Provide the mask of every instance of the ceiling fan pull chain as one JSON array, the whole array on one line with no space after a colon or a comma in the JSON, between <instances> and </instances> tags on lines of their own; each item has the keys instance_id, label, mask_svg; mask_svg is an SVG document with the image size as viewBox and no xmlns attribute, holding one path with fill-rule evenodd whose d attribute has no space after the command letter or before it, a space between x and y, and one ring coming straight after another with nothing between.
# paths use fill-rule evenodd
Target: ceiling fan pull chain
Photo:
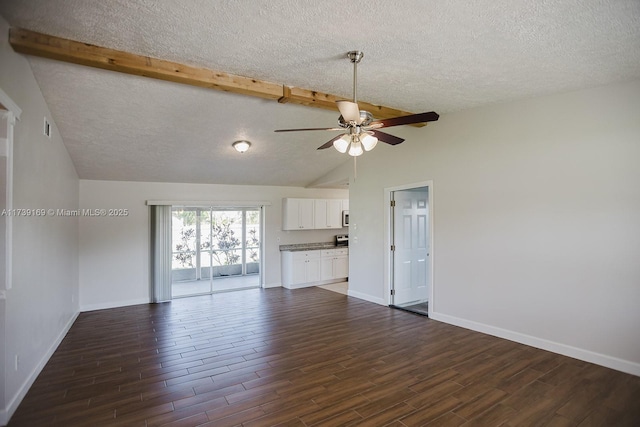
<instances>
[{"instance_id":1,"label":"ceiling fan pull chain","mask_svg":"<svg viewBox=\"0 0 640 427\"><path fill-rule=\"evenodd\" d=\"M354 182L356 181L357 177L357 157L355 156L353 157L354 161Z\"/></svg>"}]
</instances>

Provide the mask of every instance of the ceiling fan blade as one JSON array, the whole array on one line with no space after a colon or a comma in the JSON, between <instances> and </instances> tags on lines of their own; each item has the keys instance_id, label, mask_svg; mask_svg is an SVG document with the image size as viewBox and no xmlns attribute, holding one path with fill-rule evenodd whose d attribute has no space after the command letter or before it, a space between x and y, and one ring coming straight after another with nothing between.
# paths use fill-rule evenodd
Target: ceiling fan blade
<instances>
[{"instance_id":1,"label":"ceiling fan blade","mask_svg":"<svg viewBox=\"0 0 640 427\"><path fill-rule=\"evenodd\" d=\"M375 121L368 125L368 128L378 129L383 127L387 127L425 122L437 121L439 117L438 113L432 112L426 112L417 114L386 119L380 120Z\"/></svg>"},{"instance_id":2,"label":"ceiling fan blade","mask_svg":"<svg viewBox=\"0 0 640 427\"><path fill-rule=\"evenodd\" d=\"M336 128L310 128L290 129L284 129L274 130L274 132L286 132L307 131L344 131L344 128L338 127Z\"/></svg>"},{"instance_id":3,"label":"ceiling fan blade","mask_svg":"<svg viewBox=\"0 0 640 427\"><path fill-rule=\"evenodd\" d=\"M320 150L332 147L334 142L335 141L341 138L344 135L338 135L326 143L316 149L319 150Z\"/></svg>"},{"instance_id":4,"label":"ceiling fan blade","mask_svg":"<svg viewBox=\"0 0 640 427\"><path fill-rule=\"evenodd\" d=\"M341 100L336 102L337 106L345 122L354 122L359 125L362 121L360 115L360 111L357 103L345 100Z\"/></svg>"},{"instance_id":5,"label":"ceiling fan blade","mask_svg":"<svg viewBox=\"0 0 640 427\"><path fill-rule=\"evenodd\" d=\"M401 143L405 140L396 136L392 135L376 130L372 130L369 132L372 132L375 137L380 141L384 142L391 145L396 145Z\"/></svg>"}]
</instances>

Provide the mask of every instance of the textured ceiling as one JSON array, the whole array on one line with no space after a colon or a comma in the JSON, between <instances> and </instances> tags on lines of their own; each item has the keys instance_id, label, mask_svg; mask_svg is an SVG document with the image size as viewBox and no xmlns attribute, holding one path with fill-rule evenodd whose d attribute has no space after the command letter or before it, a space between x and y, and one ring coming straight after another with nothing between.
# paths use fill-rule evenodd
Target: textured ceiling
<instances>
[{"instance_id":1,"label":"textured ceiling","mask_svg":"<svg viewBox=\"0 0 640 427\"><path fill-rule=\"evenodd\" d=\"M13 26L93 44L278 83L330 93L351 98L352 67L344 55L348 50L361 49L366 54L359 68L358 95L365 101L414 112L436 111L441 114L494 103L640 78L640 0L568 0L546 1L479 0L345 1L254 0L177 2L142 0L0 0L0 14ZM335 134L325 133L274 134L276 128L334 126L338 113L175 84L36 58L29 58L35 74L81 178L98 179L306 186L348 159L332 150L314 150ZM242 137L254 142L251 151L239 156L229 144Z\"/></svg>"}]
</instances>

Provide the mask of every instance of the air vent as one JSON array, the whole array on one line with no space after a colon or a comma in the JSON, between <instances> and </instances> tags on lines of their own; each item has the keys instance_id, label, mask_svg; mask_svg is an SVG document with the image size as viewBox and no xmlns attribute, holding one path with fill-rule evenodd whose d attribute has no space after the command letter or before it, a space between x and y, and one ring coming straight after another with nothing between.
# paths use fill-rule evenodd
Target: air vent
<instances>
[{"instance_id":1,"label":"air vent","mask_svg":"<svg viewBox=\"0 0 640 427\"><path fill-rule=\"evenodd\" d=\"M49 122L45 116L44 121L44 129L43 127L44 135L47 136L49 138L51 138L51 132L52 134L51 126Z\"/></svg>"}]
</instances>

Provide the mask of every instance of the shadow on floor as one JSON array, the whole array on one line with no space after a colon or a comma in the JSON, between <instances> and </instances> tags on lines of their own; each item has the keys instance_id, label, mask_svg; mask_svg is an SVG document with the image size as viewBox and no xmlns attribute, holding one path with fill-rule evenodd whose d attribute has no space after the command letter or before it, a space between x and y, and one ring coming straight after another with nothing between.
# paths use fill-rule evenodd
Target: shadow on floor
<instances>
[{"instance_id":1,"label":"shadow on floor","mask_svg":"<svg viewBox=\"0 0 640 427\"><path fill-rule=\"evenodd\" d=\"M390 307L398 309L420 315L428 317L428 301L415 304L409 303L409 305L401 305L399 306L395 305L391 305Z\"/></svg>"}]
</instances>

